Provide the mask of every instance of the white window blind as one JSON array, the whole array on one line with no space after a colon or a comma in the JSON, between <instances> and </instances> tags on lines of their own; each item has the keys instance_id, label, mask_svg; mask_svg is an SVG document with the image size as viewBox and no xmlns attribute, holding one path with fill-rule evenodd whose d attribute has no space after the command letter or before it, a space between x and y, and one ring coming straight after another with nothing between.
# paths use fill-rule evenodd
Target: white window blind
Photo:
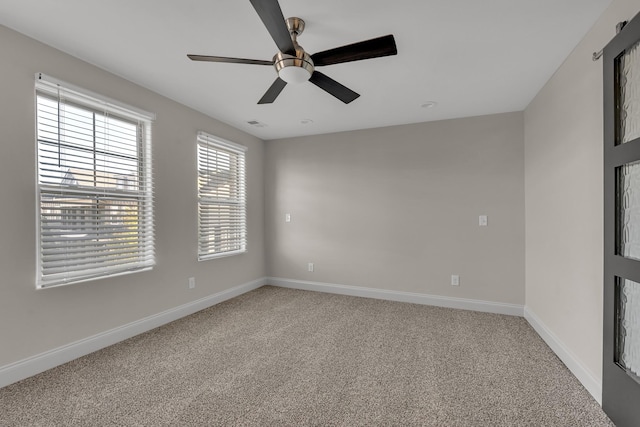
<instances>
[{"instance_id":1,"label":"white window blind","mask_svg":"<svg viewBox=\"0 0 640 427\"><path fill-rule=\"evenodd\" d=\"M37 257L38 263L36 286L40 288L63 285L150 269L155 264L151 156L151 124L154 116L41 74L36 74L36 99L38 225Z\"/></svg>"},{"instance_id":2,"label":"white window blind","mask_svg":"<svg viewBox=\"0 0 640 427\"><path fill-rule=\"evenodd\" d=\"M246 252L246 195L245 172L245 155L246 147L221 139L203 132L199 132L197 138L198 200L198 259L203 260Z\"/></svg>"}]
</instances>

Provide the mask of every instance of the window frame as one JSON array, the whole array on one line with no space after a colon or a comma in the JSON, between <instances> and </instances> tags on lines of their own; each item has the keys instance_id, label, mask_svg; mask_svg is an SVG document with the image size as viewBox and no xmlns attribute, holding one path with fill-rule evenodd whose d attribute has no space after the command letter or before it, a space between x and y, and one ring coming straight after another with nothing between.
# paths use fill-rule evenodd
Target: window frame
<instances>
[{"instance_id":1,"label":"window frame","mask_svg":"<svg viewBox=\"0 0 640 427\"><path fill-rule=\"evenodd\" d=\"M36 237L36 288L41 289L69 285L150 270L155 266L155 258L152 157L152 146L151 131L155 115L41 73L37 73L34 90L35 109ZM57 118L58 146L79 152L70 156L69 164L81 162L78 153L82 151L93 155L94 160L85 170L91 175L83 174L78 175L93 177L94 185L81 185L71 171L71 166L65 166L68 170L59 183L43 177L52 170L46 163L42 163L48 147L57 143L39 133L44 117L38 107L44 102L41 97L92 116L95 120L90 126L94 133L92 148L86 148L62 139L60 130L61 110L52 114ZM71 257L75 260L54 268L55 261L44 259L45 241L53 238L61 247L47 248L66 255L71 245L67 237L62 235L64 230L63 217L73 209L73 226L85 225L87 220L92 218L86 209L94 209L96 229L113 227L114 215L119 216L118 220L123 220L127 213L117 214L130 201L135 213L135 230L131 239L131 231L125 230L127 243L121 243L125 250L114 248L115 237L107 238L102 251L96 249L99 245L99 240L85 238L78 254ZM100 117L106 129L113 120L120 121L135 129L135 141L128 137L126 148L135 147L135 155L125 160L133 163L136 183L135 188L111 188L107 184L109 173L100 169L95 158L101 154L105 158L122 155L114 148L112 152L106 149L114 141L109 133L101 134L102 144L106 144L101 153L96 142L97 123L96 114ZM53 207L46 205L53 202L42 194L56 194L60 197L76 197L75 202L86 200L87 204ZM60 210L60 226L51 228L51 219L44 219L56 209ZM103 204L104 212L100 210L100 200L106 201L110 198L116 202ZM69 133L80 129L67 124ZM114 254L113 250L125 253L131 257ZM54 235L48 234L44 239L45 229L53 231ZM95 183L100 179L104 180L102 187ZM133 243L136 249L131 250L129 243ZM81 211L84 218L77 218ZM111 168L124 168L120 165ZM103 159L103 165L109 164Z\"/></svg>"},{"instance_id":2,"label":"window frame","mask_svg":"<svg viewBox=\"0 0 640 427\"><path fill-rule=\"evenodd\" d=\"M197 197L198 201L197 212L197 261L204 261L242 254L247 252L247 242L248 238L247 223L246 155L248 147L235 143L203 131L198 131L196 141L196 161ZM237 156L237 171L234 175L234 180L233 184L237 193L237 200L233 201L231 197L227 199L217 199L203 194L204 175L213 173L213 169L202 168L203 162L201 155L205 150L225 153L231 156ZM237 206L233 215L229 214L228 223L236 228L230 232L240 234L236 239L229 241L233 249L219 251L211 250L204 250L205 238L211 239L213 231L210 225L205 227L203 219L203 208L205 206L225 206L231 210L231 206Z\"/></svg>"}]
</instances>

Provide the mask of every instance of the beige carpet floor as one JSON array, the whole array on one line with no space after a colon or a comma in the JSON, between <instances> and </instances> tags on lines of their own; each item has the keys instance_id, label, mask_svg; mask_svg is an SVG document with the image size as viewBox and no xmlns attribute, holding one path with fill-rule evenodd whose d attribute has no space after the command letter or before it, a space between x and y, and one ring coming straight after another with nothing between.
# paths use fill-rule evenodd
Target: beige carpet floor
<instances>
[{"instance_id":1,"label":"beige carpet floor","mask_svg":"<svg viewBox=\"0 0 640 427\"><path fill-rule=\"evenodd\" d=\"M612 426L598 405L523 318L294 290L267 286L15 384L0 389L0 426L150 426L307 425L348 426L372 425L479 426Z\"/></svg>"}]
</instances>

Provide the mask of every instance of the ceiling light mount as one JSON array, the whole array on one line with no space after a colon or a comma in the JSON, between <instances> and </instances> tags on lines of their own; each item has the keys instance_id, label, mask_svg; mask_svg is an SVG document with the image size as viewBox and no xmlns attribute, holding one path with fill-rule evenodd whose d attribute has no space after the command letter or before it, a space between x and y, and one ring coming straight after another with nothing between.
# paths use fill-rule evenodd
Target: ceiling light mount
<instances>
[{"instance_id":1,"label":"ceiling light mount","mask_svg":"<svg viewBox=\"0 0 640 427\"><path fill-rule=\"evenodd\" d=\"M296 17L291 17L286 19L286 24L289 31L293 36L294 34L298 36L302 34L304 30L305 26L305 21L300 18Z\"/></svg>"}]
</instances>

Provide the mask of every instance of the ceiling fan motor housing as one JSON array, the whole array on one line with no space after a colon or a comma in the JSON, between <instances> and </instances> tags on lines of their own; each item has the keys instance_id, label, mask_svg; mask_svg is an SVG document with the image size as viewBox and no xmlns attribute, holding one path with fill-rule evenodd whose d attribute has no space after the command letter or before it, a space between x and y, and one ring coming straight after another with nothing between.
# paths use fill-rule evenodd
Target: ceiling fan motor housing
<instances>
[{"instance_id":1,"label":"ceiling fan motor housing","mask_svg":"<svg viewBox=\"0 0 640 427\"><path fill-rule=\"evenodd\" d=\"M314 70L314 64L310 56L300 47L296 45L296 54L295 56L279 52L274 56L274 66L280 78L288 83L299 83L308 81Z\"/></svg>"}]
</instances>

